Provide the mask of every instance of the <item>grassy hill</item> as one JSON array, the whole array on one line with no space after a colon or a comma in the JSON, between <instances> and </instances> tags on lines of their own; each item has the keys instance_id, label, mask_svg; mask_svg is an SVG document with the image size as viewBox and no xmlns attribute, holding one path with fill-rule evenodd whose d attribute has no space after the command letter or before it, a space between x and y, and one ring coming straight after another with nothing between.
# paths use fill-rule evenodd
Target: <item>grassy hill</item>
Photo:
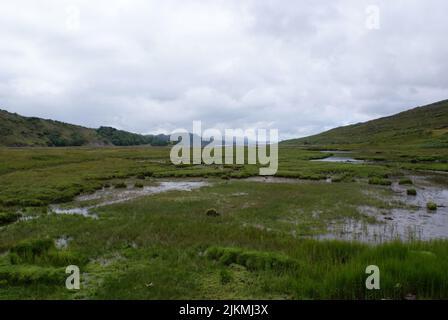
<instances>
[{"instance_id":1,"label":"grassy hill","mask_svg":"<svg viewBox=\"0 0 448 320\"><path fill-rule=\"evenodd\" d=\"M366 122L337 128L315 135L303 138L285 141L282 145L348 145L352 144L363 145L412 145L416 147L437 148L448 148L448 100L444 100L430 105L419 107L399 113L395 115Z\"/></svg>"},{"instance_id":2,"label":"grassy hill","mask_svg":"<svg viewBox=\"0 0 448 320\"><path fill-rule=\"evenodd\" d=\"M14 147L45 146L103 146L108 145L127 146L148 144L157 145L166 145L168 141L168 136L162 135L155 136L151 135L141 135L120 130L108 127L102 127L98 129L87 128L62 122L32 117L25 117L2 110L0 110L0 146Z\"/></svg>"}]
</instances>

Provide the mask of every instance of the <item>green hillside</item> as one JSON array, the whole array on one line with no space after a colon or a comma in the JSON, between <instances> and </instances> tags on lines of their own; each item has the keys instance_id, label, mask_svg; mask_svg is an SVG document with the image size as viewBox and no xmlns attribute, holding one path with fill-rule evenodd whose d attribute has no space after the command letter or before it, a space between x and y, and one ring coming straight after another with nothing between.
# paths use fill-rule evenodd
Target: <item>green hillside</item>
<instances>
[{"instance_id":1,"label":"green hillside","mask_svg":"<svg viewBox=\"0 0 448 320\"><path fill-rule=\"evenodd\" d=\"M155 136L151 135L141 135L120 130L108 127L102 127L98 129L87 128L62 122L32 117L25 117L2 110L0 110L0 146L15 147L34 147L38 146L42 147L83 146L103 146L107 145L128 146L149 144L156 145L166 145L168 142L168 136L162 135Z\"/></svg>"},{"instance_id":2,"label":"green hillside","mask_svg":"<svg viewBox=\"0 0 448 320\"><path fill-rule=\"evenodd\" d=\"M444 148L448 147L448 100L444 100L430 105L419 107L399 113L395 115L366 122L337 128L315 135L303 138L285 141L282 145L348 145L352 144L363 145L412 145L417 147L438 148Z\"/></svg>"},{"instance_id":3,"label":"green hillside","mask_svg":"<svg viewBox=\"0 0 448 320\"><path fill-rule=\"evenodd\" d=\"M101 127L95 131L101 136L112 144L118 146L131 146L149 144L157 146L167 145L169 140L169 136L165 135L142 135L128 132L110 127Z\"/></svg>"}]
</instances>

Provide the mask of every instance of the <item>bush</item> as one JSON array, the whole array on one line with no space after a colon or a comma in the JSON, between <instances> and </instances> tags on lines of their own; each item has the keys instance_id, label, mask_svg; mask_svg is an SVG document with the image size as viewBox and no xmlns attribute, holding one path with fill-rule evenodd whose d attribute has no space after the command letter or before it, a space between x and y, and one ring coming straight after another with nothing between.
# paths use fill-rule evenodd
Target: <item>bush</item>
<instances>
[{"instance_id":1,"label":"bush","mask_svg":"<svg viewBox=\"0 0 448 320\"><path fill-rule=\"evenodd\" d=\"M414 196L416 196L417 195L417 191L414 189L407 189L407 195Z\"/></svg>"},{"instance_id":2,"label":"bush","mask_svg":"<svg viewBox=\"0 0 448 320\"><path fill-rule=\"evenodd\" d=\"M138 182L134 184L134 187L137 188L142 188L145 186L141 183Z\"/></svg>"},{"instance_id":3,"label":"bush","mask_svg":"<svg viewBox=\"0 0 448 320\"><path fill-rule=\"evenodd\" d=\"M437 209L437 204L433 202L428 202L427 205L427 209L431 211L436 211Z\"/></svg>"}]
</instances>

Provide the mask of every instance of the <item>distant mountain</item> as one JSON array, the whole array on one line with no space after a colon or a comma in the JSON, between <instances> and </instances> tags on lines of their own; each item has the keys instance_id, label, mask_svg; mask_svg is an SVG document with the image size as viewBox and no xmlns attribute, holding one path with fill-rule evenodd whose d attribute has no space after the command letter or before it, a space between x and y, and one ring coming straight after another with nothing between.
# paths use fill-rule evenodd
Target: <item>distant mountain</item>
<instances>
[{"instance_id":1,"label":"distant mountain","mask_svg":"<svg viewBox=\"0 0 448 320\"><path fill-rule=\"evenodd\" d=\"M374 145L392 145L411 144L424 147L448 147L448 100L444 100L439 102L405 111L391 116L352 125L340 127L315 135L303 138L284 141L281 145L345 145L349 144Z\"/></svg>"},{"instance_id":2,"label":"distant mountain","mask_svg":"<svg viewBox=\"0 0 448 320\"><path fill-rule=\"evenodd\" d=\"M0 146L17 147L40 146L105 146L109 145L122 146L130 146L150 144L153 145L167 145L169 141L169 136L165 135L142 135L128 132L109 127L101 127L98 129L93 129L57 121L44 119L33 117L25 117L2 110L0 110Z\"/></svg>"}]
</instances>

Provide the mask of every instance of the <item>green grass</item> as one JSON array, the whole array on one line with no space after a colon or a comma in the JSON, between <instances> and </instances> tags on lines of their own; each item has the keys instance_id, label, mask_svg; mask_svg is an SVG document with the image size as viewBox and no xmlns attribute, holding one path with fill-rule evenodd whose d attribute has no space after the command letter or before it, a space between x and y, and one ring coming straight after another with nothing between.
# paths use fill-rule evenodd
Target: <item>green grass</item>
<instances>
[{"instance_id":1,"label":"green grass","mask_svg":"<svg viewBox=\"0 0 448 320\"><path fill-rule=\"evenodd\" d=\"M93 129L61 122L33 117L24 117L14 113L10 113L4 110L0 110L0 134L2 138L0 141L0 146L16 147L35 146L48 146L53 147L99 145L114 145L118 146L143 145L168 145L169 137L165 135L144 135L136 134L108 127L101 127L98 129Z\"/></svg>"},{"instance_id":2,"label":"green grass","mask_svg":"<svg viewBox=\"0 0 448 320\"><path fill-rule=\"evenodd\" d=\"M328 145L330 150L334 150L334 145L338 149L344 149L343 145L364 145L370 148L381 145L384 146L399 146L404 145L426 149L448 149L448 100L444 100L433 104L408 110L395 115L366 122L337 128L312 136L304 138L285 141L284 145L305 145L309 146L322 145ZM438 156L425 158L413 159L417 161L435 160ZM352 151L353 147L348 149ZM381 159L383 155L378 156ZM333 145L333 149L329 146Z\"/></svg>"},{"instance_id":3,"label":"green grass","mask_svg":"<svg viewBox=\"0 0 448 320\"><path fill-rule=\"evenodd\" d=\"M323 156L320 152L292 147L281 147L278 177L292 178L283 183L265 183L243 180L258 174L258 167L250 165L191 165L175 166L169 163L169 148L120 148L0 149L0 212L18 212L36 218L3 224L0 233L0 299L299 299L337 298L342 299L400 299L411 292L421 299L448 298L448 241L417 242L374 245L336 241L318 241L309 238L330 232L330 226L341 224L348 219L370 223L377 222L359 210L360 205L388 209L397 205L390 201L392 192L388 186L390 181L407 179L409 167L423 165L426 170L435 163L414 163L394 152L381 155L386 159L380 163L359 165L308 161ZM62 203L66 206L77 206L76 195L90 193L107 186L126 185L138 188L159 181L201 179L209 182L210 186L188 192L172 191L95 209L98 220L75 215L47 214L49 204ZM78 264L83 275L82 290L73 293L65 288L65 267L69 264ZM381 271L381 291L367 291L364 286L366 265L377 264ZM54 241L62 237L72 239L64 250L55 248ZM399 151L413 159L418 150ZM211 207L219 214L211 217L206 214ZM326 183L327 177L338 183ZM370 186L369 181L379 182Z\"/></svg>"},{"instance_id":4,"label":"green grass","mask_svg":"<svg viewBox=\"0 0 448 320\"><path fill-rule=\"evenodd\" d=\"M10 212L0 212L0 226L12 223L20 219L21 215L20 213Z\"/></svg>"},{"instance_id":5,"label":"green grass","mask_svg":"<svg viewBox=\"0 0 448 320\"><path fill-rule=\"evenodd\" d=\"M412 185L413 183L413 181L412 180L408 178L403 178L405 179L401 179L399 182L400 185Z\"/></svg>"},{"instance_id":6,"label":"green grass","mask_svg":"<svg viewBox=\"0 0 448 320\"><path fill-rule=\"evenodd\" d=\"M395 201L391 183L413 186L413 174L438 171L448 172L447 101L366 123L335 129L317 136L280 144L278 178L286 178L280 181L260 182L244 179L258 175L258 165L173 165L169 160L170 149L165 147L51 148L0 148L0 299L402 299L409 294L415 294L418 299L448 299L448 240L399 242L368 244L330 240L321 241L313 238L342 231L347 221L381 224L384 219L365 214L361 207L375 208L382 212L395 208L407 208L407 204ZM26 119L3 112L0 127L4 145L54 145L59 143L91 141L104 143L93 130L37 119ZM172 191L92 209L97 219L74 215L48 214L50 205L59 204L68 208L95 204L97 200L80 201L75 197L108 187L107 193L126 192L162 181L198 180L209 181L209 186L188 192ZM332 155L319 150L347 150L353 158L367 160L360 164L309 161ZM65 267L70 264L79 265L82 275L81 291L70 291L65 288ZM365 270L368 265L378 265L381 273L381 290L365 290ZM124 140L132 140L138 137L107 129L107 136ZM430 176L433 183L447 185L446 176L439 174ZM55 240L69 239L65 248L55 247ZM437 215L437 204L428 202L427 209ZM18 126L9 125L13 119L20 122ZM408 188L407 193L413 196L415 188Z\"/></svg>"},{"instance_id":7,"label":"green grass","mask_svg":"<svg viewBox=\"0 0 448 320\"><path fill-rule=\"evenodd\" d=\"M368 180L369 184L376 185L390 186L392 183L391 181L386 179L378 178L374 177L376 178L372 178Z\"/></svg>"}]
</instances>

